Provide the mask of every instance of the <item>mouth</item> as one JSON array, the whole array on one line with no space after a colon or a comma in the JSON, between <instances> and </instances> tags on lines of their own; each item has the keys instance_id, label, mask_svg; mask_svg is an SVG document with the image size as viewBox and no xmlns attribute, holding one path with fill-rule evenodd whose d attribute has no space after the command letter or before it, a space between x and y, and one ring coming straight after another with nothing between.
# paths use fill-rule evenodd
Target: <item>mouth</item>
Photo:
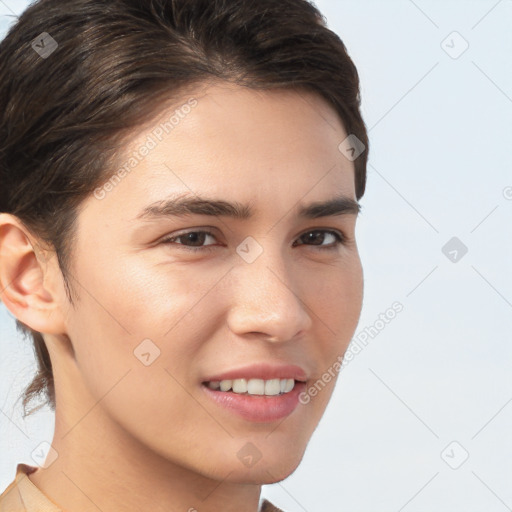
<instances>
[{"instance_id":1,"label":"mouth","mask_svg":"<svg viewBox=\"0 0 512 512\"><path fill-rule=\"evenodd\" d=\"M210 381L204 381L201 386L207 398L227 413L252 423L272 423L290 416L297 409L300 394L306 389L306 381L301 381L289 378L263 380L255 378L247 379L230 379Z\"/></svg>"},{"instance_id":2,"label":"mouth","mask_svg":"<svg viewBox=\"0 0 512 512\"><path fill-rule=\"evenodd\" d=\"M292 364L280 364L265 362L259 362L248 366L235 368L219 373L203 377L201 388L209 401L211 401L226 412L251 422L274 422L282 419L292 414L299 404L299 396L305 390L308 374L302 367ZM303 414L298 411L299 417Z\"/></svg>"}]
</instances>

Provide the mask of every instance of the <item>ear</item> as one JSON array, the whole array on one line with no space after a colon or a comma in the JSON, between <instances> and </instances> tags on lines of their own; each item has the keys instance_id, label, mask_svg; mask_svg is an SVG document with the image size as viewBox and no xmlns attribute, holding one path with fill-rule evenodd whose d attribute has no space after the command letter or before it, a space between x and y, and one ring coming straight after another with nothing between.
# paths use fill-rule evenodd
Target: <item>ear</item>
<instances>
[{"instance_id":1,"label":"ear","mask_svg":"<svg viewBox=\"0 0 512 512\"><path fill-rule=\"evenodd\" d=\"M60 287L56 286L60 273L54 252L41 251L35 239L17 217L4 213L0 213L0 298L5 305L16 318L32 329L41 333L58 334L66 332L61 306L63 299L60 292Z\"/></svg>"}]
</instances>

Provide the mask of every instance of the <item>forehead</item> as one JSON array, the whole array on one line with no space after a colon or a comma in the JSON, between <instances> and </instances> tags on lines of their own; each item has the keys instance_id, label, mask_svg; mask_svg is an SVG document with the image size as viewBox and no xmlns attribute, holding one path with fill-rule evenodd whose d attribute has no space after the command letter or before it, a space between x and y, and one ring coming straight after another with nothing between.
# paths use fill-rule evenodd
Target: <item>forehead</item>
<instances>
[{"instance_id":1,"label":"forehead","mask_svg":"<svg viewBox=\"0 0 512 512\"><path fill-rule=\"evenodd\" d=\"M242 203L255 203L266 200L269 207L279 201L283 203L322 201L339 194L354 198L354 164L342 155L337 146L347 135L338 114L323 98L311 92L284 90L256 90L226 84L198 88L182 95L180 99L162 109L124 148L117 163L117 169L124 169L122 179L114 179L103 206L117 199L131 204L146 205L177 194L202 195L221 198L228 197Z\"/></svg>"}]
</instances>

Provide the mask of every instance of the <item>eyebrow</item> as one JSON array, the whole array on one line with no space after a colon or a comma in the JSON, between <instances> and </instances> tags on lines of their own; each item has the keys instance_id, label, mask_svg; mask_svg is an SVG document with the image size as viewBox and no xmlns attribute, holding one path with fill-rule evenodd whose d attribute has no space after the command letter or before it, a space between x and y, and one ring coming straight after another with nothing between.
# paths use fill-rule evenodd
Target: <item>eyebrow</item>
<instances>
[{"instance_id":1,"label":"eyebrow","mask_svg":"<svg viewBox=\"0 0 512 512\"><path fill-rule=\"evenodd\" d=\"M219 216L242 220L247 220L254 216L255 211L249 205L245 205L238 202L232 202L195 196L196 197L179 197L155 202L147 206L136 216L135 220L177 216L178 217L193 214L198 215ZM345 195L338 195L331 199L299 206L297 212L298 218L309 219L315 219L328 216L349 215L359 215L362 206L355 200Z\"/></svg>"}]
</instances>

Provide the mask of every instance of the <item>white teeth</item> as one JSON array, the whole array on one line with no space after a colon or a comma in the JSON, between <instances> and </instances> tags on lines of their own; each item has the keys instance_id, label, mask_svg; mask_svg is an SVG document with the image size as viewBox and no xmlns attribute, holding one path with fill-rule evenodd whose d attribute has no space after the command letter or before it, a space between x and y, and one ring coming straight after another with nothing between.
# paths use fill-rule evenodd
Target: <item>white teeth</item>
<instances>
[{"instance_id":1,"label":"white teeth","mask_svg":"<svg viewBox=\"0 0 512 512\"><path fill-rule=\"evenodd\" d=\"M246 393L247 391L247 380L245 379L234 379L232 385L232 391L236 393Z\"/></svg>"},{"instance_id":2,"label":"white teeth","mask_svg":"<svg viewBox=\"0 0 512 512\"><path fill-rule=\"evenodd\" d=\"M220 381L220 390L223 391L228 391L231 389L232 385L232 380L222 380L224 381Z\"/></svg>"},{"instance_id":3,"label":"white teeth","mask_svg":"<svg viewBox=\"0 0 512 512\"><path fill-rule=\"evenodd\" d=\"M208 387L215 390L220 390L224 392L232 390L232 392L241 394L262 395L273 396L290 392L294 387L295 383L294 379L276 379L265 380L261 379L239 379L216 381L212 381L208 382Z\"/></svg>"},{"instance_id":4,"label":"white teeth","mask_svg":"<svg viewBox=\"0 0 512 512\"><path fill-rule=\"evenodd\" d=\"M268 395L276 395L280 393L280 379L273 379L265 381L265 394Z\"/></svg>"},{"instance_id":5,"label":"white teeth","mask_svg":"<svg viewBox=\"0 0 512 512\"><path fill-rule=\"evenodd\" d=\"M265 381L262 379L249 379L247 387L247 391L249 394L258 395L264 395L265 393Z\"/></svg>"},{"instance_id":6,"label":"white teeth","mask_svg":"<svg viewBox=\"0 0 512 512\"><path fill-rule=\"evenodd\" d=\"M290 392L294 387L295 383L294 379L287 379L285 390L284 392Z\"/></svg>"}]
</instances>

